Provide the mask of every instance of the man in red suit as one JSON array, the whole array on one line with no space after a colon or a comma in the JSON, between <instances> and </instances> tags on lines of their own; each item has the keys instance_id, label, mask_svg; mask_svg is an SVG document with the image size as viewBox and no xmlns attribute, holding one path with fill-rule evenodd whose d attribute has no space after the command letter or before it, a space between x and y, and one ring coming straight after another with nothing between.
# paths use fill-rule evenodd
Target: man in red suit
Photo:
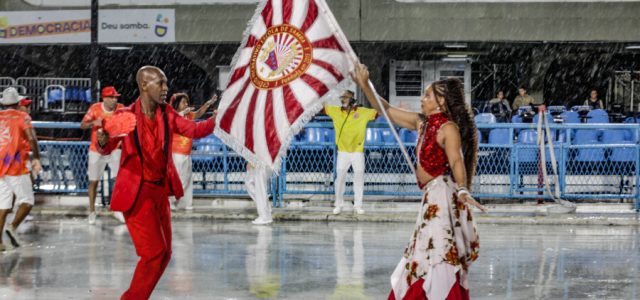
<instances>
[{"instance_id":1,"label":"man in red suit","mask_svg":"<svg viewBox=\"0 0 640 300\"><path fill-rule=\"evenodd\" d=\"M99 150L107 153L122 142L122 151L119 171L112 195L111 210L123 212L129 232L139 258L129 289L122 295L120 299L148 299L168 264L171 254L171 243L172 237L168 196L173 195L178 199L183 196L182 184L172 161L171 148L173 134L175 133L191 138L201 138L211 134L214 128L213 117L203 122L193 122L182 117L170 106L165 103L168 91L167 78L161 69L147 65L138 71L136 77L140 96L131 106L118 110L115 114L130 112L135 115L136 122L135 129L124 136L110 138L106 132L102 131L98 135Z\"/></svg>"}]
</instances>

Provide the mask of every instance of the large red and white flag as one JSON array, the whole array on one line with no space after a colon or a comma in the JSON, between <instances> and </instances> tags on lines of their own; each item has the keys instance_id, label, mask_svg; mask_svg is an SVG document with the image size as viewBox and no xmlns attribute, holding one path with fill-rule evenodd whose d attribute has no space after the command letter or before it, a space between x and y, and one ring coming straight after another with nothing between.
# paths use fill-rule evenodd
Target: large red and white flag
<instances>
[{"instance_id":1,"label":"large red and white flag","mask_svg":"<svg viewBox=\"0 0 640 300\"><path fill-rule=\"evenodd\" d=\"M349 74L353 69L356 56L324 0L267 0L260 3L245 32L244 38L232 62L229 82L222 96L217 115L215 134L252 164L278 171L281 156L285 154L294 135L320 110L330 91L347 85Z\"/></svg>"}]
</instances>

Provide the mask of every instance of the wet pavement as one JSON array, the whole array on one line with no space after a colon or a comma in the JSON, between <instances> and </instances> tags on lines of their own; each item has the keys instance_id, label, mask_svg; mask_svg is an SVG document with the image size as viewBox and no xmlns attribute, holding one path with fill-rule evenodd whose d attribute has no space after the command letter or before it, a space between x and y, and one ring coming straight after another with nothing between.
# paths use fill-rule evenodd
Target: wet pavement
<instances>
[{"instance_id":1,"label":"wet pavement","mask_svg":"<svg viewBox=\"0 0 640 300\"><path fill-rule=\"evenodd\" d=\"M412 223L322 222L280 222L270 226L252 226L246 221L173 220L173 259L151 298L153 299L385 299L389 291L389 276L399 260L412 229ZM480 224L481 244L480 259L471 267L470 282L472 299L638 299L640 295L640 239L638 226L571 226ZM125 226L103 216L93 227L83 220L67 218L26 223L21 237L31 245L0 253L0 299L116 299L128 286L137 258Z\"/></svg>"}]
</instances>

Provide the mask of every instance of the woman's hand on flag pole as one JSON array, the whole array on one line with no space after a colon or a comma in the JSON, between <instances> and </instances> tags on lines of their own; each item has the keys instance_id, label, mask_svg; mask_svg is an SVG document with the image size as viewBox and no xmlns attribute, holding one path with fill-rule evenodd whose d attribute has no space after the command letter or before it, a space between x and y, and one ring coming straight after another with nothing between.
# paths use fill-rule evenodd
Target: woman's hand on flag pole
<instances>
[{"instance_id":1,"label":"woman's hand on flag pole","mask_svg":"<svg viewBox=\"0 0 640 300\"><path fill-rule=\"evenodd\" d=\"M207 109L213 106L218 100L218 95L215 95L215 94L211 97L212 98L203 104L207 106Z\"/></svg>"}]
</instances>

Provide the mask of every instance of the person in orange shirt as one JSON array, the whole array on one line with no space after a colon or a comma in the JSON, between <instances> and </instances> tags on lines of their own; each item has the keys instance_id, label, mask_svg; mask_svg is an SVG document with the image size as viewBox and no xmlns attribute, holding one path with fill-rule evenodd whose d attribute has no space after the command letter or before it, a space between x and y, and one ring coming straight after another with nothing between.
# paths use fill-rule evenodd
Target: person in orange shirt
<instances>
[{"instance_id":1,"label":"person in orange shirt","mask_svg":"<svg viewBox=\"0 0 640 300\"><path fill-rule=\"evenodd\" d=\"M17 110L24 112L29 115L30 115L31 111L30 104L31 106L32 100L30 99L27 98L20 100L17 107ZM23 144L23 149L25 149L22 154L25 161L26 161L26 165L27 169L31 172L32 168L30 159L29 158L30 148L29 141L25 140ZM31 178L32 183L33 183L35 179L32 175Z\"/></svg>"},{"instance_id":2,"label":"person in orange shirt","mask_svg":"<svg viewBox=\"0 0 640 300\"><path fill-rule=\"evenodd\" d=\"M193 207L192 203L193 197L192 172L192 161L191 157L192 145L192 139L175 133L173 137L172 148L172 157L180 178L184 192L184 196L177 202L175 197L169 197L170 204L172 210L179 208L192 211ZM199 110L193 112L190 104L188 95L184 93L175 93L170 99L170 103L177 113L186 119L191 120L200 118L217 100L217 95L215 95L208 101L203 104Z\"/></svg>"},{"instance_id":3,"label":"person in orange shirt","mask_svg":"<svg viewBox=\"0 0 640 300\"><path fill-rule=\"evenodd\" d=\"M0 104L6 109L0 112L0 233L4 228L6 217L11 209L14 195L19 206L13 221L4 231L14 247L18 247L22 244L17 237L16 230L29 213L34 203L34 194L29 172L26 167L26 162L22 153L29 150L24 149L24 142L28 141L33 152L32 168L34 173L38 173L42 170L36 136L31 123L31 116L17 109L18 104L24 97L20 96L15 88L10 87L4 90L0 99ZM0 251L5 251L5 246L0 241Z\"/></svg>"},{"instance_id":4,"label":"person in orange shirt","mask_svg":"<svg viewBox=\"0 0 640 300\"><path fill-rule=\"evenodd\" d=\"M102 102L93 104L85 115L80 125L81 129L92 128L91 140L88 157L88 176L89 184L88 188L89 200L89 213L88 220L89 224L94 224L97 216L95 210L95 202L98 182L101 180L106 166L108 165L111 171L111 178L115 178L118 172L121 154L121 150L118 148L107 154L100 154L97 149L97 132L102 126L102 121L112 116L116 110L124 107L124 105L117 102L120 95L113 86L108 86L103 88L101 94ZM114 212L114 217L124 224L124 218L121 212Z\"/></svg>"}]
</instances>

